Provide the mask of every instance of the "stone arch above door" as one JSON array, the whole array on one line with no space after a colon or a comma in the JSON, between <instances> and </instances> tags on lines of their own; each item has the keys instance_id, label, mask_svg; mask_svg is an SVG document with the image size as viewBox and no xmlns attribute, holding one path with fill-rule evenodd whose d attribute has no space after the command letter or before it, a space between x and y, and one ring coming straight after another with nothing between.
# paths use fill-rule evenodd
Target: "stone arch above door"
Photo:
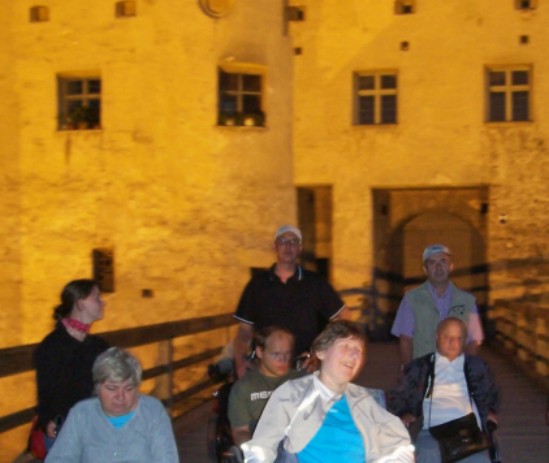
<instances>
[{"instance_id":1,"label":"stone arch above door","mask_svg":"<svg viewBox=\"0 0 549 463\"><path fill-rule=\"evenodd\" d=\"M474 291L482 307L487 299L486 250L488 200L488 188L484 186L456 188L415 188L373 189L374 244L374 266L372 286L377 297L375 301L377 310L390 325L404 291L424 280L421 263L422 250L426 245L437 242L443 242L453 249L457 267L453 277L457 284L467 290Z\"/></svg>"}]
</instances>

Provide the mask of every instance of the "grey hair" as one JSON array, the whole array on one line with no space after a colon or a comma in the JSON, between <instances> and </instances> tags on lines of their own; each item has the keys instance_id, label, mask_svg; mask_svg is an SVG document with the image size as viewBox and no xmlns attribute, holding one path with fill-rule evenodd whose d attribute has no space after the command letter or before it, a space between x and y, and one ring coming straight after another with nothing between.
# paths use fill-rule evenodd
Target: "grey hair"
<instances>
[{"instance_id":1,"label":"grey hair","mask_svg":"<svg viewBox=\"0 0 549 463\"><path fill-rule=\"evenodd\" d=\"M138 359L130 353L118 347L112 347L107 350L98 356L94 363L92 370L93 381L96 386L107 381L118 382L129 380L132 385L136 387L140 385L142 377L142 368Z\"/></svg>"}]
</instances>

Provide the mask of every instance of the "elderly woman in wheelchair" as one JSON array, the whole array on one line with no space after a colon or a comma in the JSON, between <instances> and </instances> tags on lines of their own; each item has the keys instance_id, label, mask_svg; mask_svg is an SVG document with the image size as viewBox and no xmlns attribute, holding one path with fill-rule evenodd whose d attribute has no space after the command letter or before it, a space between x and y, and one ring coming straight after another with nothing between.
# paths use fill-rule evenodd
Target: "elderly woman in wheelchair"
<instances>
[{"instance_id":1,"label":"elderly woman in wheelchair","mask_svg":"<svg viewBox=\"0 0 549 463\"><path fill-rule=\"evenodd\" d=\"M313 350L320 363L320 370L304 377L286 382L274 391L262 414L252 439L242 445L245 461L249 463L297 462L302 463L322 462L369 463L413 463L414 453L407 430L399 419L381 407L369 390L351 383L363 365L365 350L365 338L360 327L352 322L340 320L330 323L314 342Z\"/></svg>"}]
</instances>

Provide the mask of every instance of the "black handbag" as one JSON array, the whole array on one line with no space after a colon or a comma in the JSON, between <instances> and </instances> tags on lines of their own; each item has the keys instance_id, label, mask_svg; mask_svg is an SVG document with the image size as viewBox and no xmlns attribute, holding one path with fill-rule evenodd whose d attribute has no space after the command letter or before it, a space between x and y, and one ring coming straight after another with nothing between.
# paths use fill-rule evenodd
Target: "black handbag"
<instances>
[{"instance_id":1,"label":"black handbag","mask_svg":"<svg viewBox=\"0 0 549 463\"><path fill-rule=\"evenodd\" d=\"M470 413L462 417L433 427L429 427L429 431L433 437L437 440L440 450L441 456L441 463L450 463L458 461L478 452L488 449L490 445L488 437L478 426L474 413Z\"/></svg>"}]
</instances>

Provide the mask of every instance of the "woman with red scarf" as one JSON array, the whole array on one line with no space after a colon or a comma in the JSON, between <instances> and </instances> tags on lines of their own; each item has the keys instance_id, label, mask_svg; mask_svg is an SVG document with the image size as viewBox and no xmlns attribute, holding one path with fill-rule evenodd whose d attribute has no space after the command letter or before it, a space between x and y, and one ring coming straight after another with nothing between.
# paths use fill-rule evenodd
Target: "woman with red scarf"
<instances>
[{"instance_id":1,"label":"woman with red scarf","mask_svg":"<svg viewBox=\"0 0 549 463\"><path fill-rule=\"evenodd\" d=\"M47 451L53 444L57 433L72 406L81 400L93 396L92 366L97 356L108 348L108 344L100 337L89 334L90 327L94 322L103 318L105 303L102 299L97 281L87 279L80 279L69 282L64 288L61 294L61 302L54 310L54 318L57 322L55 328L37 347L34 354L38 395L37 413L39 426L44 435L45 446Z\"/></svg>"}]
</instances>

